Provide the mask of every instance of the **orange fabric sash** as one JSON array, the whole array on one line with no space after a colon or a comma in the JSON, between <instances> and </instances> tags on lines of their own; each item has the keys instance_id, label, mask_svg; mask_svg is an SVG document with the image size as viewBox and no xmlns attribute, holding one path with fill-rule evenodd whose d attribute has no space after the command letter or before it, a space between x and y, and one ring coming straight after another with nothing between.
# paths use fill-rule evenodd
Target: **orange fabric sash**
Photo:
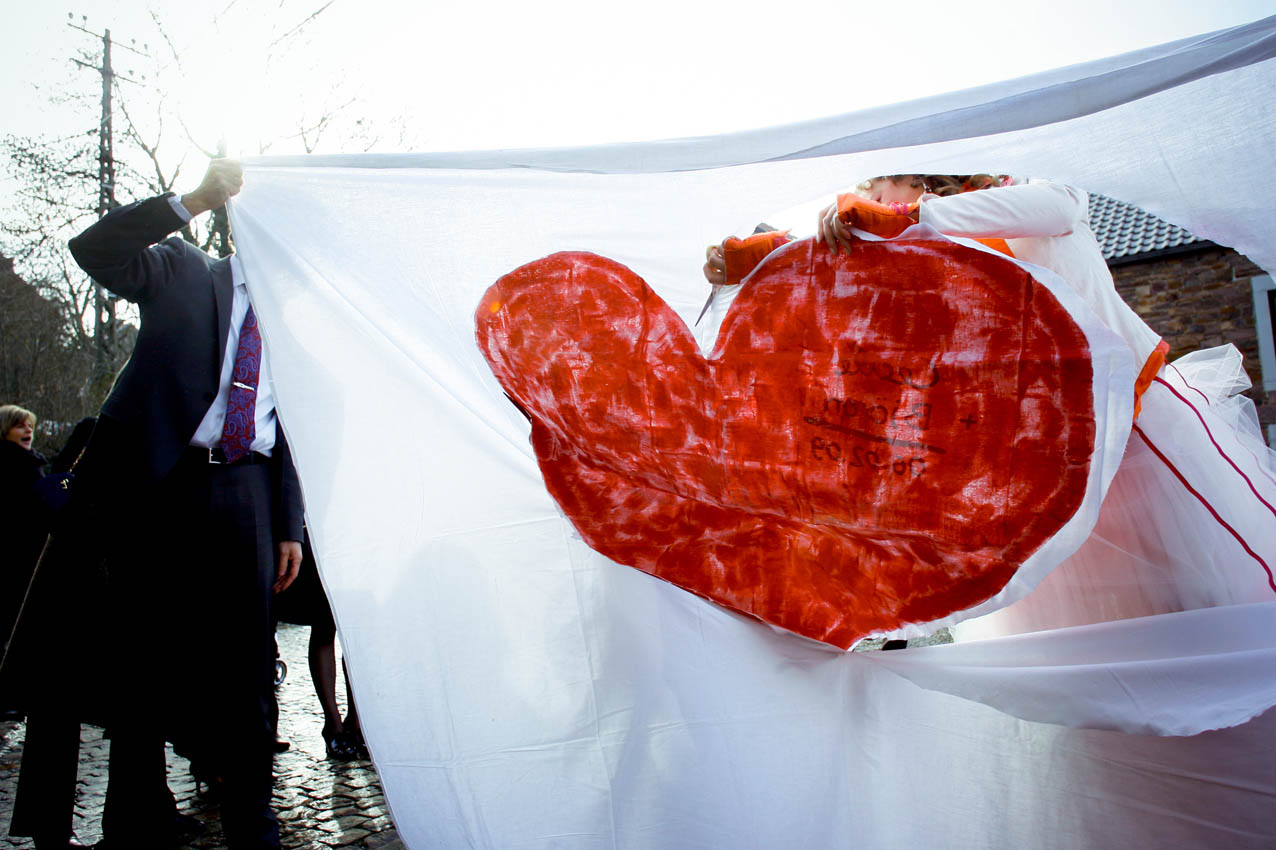
<instances>
[{"instance_id":1,"label":"orange fabric sash","mask_svg":"<svg viewBox=\"0 0 1276 850\"><path fill-rule=\"evenodd\" d=\"M983 245L1013 258L1014 254L1004 239L996 238L983 238L974 240Z\"/></svg>"},{"instance_id":2,"label":"orange fabric sash","mask_svg":"<svg viewBox=\"0 0 1276 850\"><path fill-rule=\"evenodd\" d=\"M1141 411L1141 397L1148 388L1165 363L1169 347L1168 343L1162 340L1148 357L1136 381L1134 389L1135 400L1134 411L1134 418L1136 421Z\"/></svg>"}]
</instances>

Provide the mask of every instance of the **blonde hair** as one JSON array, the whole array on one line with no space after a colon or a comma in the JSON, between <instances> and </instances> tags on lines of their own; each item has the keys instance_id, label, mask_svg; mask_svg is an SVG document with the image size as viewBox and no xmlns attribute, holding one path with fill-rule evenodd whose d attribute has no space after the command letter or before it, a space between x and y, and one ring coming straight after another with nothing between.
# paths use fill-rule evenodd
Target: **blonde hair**
<instances>
[{"instance_id":1,"label":"blonde hair","mask_svg":"<svg viewBox=\"0 0 1276 850\"><path fill-rule=\"evenodd\" d=\"M7 404L0 407L0 439L11 429L29 422L33 428L36 423L37 419L34 413L17 405Z\"/></svg>"}]
</instances>

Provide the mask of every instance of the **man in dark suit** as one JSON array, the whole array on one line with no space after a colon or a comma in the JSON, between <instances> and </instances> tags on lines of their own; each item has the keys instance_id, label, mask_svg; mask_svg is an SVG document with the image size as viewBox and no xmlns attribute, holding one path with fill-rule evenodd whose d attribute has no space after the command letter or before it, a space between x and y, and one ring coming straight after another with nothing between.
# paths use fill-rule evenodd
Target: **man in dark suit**
<instances>
[{"instance_id":1,"label":"man in dark suit","mask_svg":"<svg viewBox=\"0 0 1276 850\"><path fill-rule=\"evenodd\" d=\"M111 848L172 846L175 805L165 781L163 740L181 740L196 762L221 780L223 824L230 848L277 848L278 828L270 803L274 733L268 718L274 665L270 597L293 581L301 560L302 510L296 475L276 414L268 364L237 257L215 260L173 234L192 217L222 205L242 187L242 170L234 161L214 159L198 189L179 198L169 194L117 208L71 241L70 249L79 266L111 291L137 304L142 318L134 351L110 393L77 471L72 514L76 535L104 548L108 579L108 661L114 672L108 709L111 749L104 843ZM37 835L49 825L19 809L12 828ZM65 848L69 827L55 841Z\"/></svg>"}]
</instances>

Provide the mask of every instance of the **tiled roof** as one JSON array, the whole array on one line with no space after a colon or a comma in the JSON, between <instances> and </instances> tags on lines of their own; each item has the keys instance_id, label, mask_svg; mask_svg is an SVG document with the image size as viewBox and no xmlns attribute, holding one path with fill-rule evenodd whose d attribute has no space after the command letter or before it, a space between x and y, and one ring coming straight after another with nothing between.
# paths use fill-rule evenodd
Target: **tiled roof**
<instances>
[{"instance_id":1,"label":"tiled roof","mask_svg":"<svg viewBox=\"0 0 1276 850\"><path fill-rule=\"evenodd\" d=\"M1136 256L1199 243L1203 247L1210 244L1184 229L1166 222L1140 208L1108 197L1091 193L1089 211L1090 225L1100 244L1105 259L1109 261L1129 259Z\"/></svg>"}]
</instances>

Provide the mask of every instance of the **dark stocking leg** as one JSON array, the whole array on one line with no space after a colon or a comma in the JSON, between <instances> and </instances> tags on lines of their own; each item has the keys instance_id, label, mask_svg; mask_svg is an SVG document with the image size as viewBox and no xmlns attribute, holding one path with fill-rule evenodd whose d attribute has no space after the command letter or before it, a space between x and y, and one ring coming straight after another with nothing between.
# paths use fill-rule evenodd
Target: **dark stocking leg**
<instances>
[{"instance_id":1,"label":"dark stocking leg","mask_svg":"<svg viewBox=\"0 0 1276 850\"><path fill-rule=\"evenodd\" d=\"M335 693L336 683L335 660L335 627L330 623L312 625L311 629L308 650L308 661L314 687L324 715L323 737L328 741L342 732L343 726Z\"/></svg>"}]
</instances>

